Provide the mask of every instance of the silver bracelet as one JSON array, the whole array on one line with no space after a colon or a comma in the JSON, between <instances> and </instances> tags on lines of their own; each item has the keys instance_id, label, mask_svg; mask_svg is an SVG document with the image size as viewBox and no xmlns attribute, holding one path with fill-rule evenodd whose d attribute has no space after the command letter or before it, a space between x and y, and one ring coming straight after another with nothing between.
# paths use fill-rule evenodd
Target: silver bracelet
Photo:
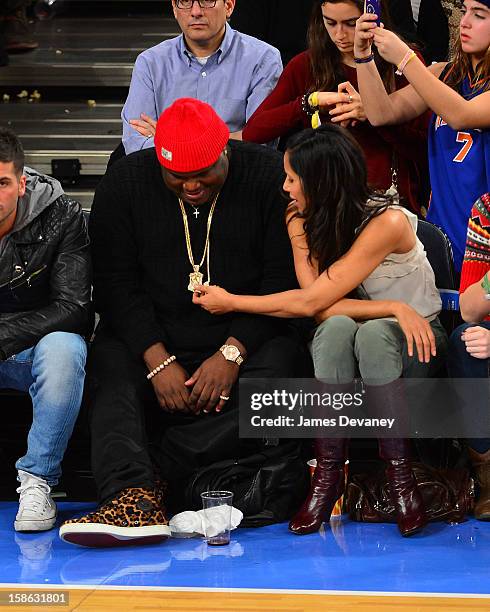
<instances>
[{"instance_id":1,"label":"silver bracelet","mask_svg":"<svg viewBox=\"0 0 490 612\"><path fill-rule=\"evenodd\" d=\"M173 355L160 364L147 374L147 379L150 380L157 374L163 370L168 366L174 361L175 361L177 356Z\"/></svg>"}]
</instances>

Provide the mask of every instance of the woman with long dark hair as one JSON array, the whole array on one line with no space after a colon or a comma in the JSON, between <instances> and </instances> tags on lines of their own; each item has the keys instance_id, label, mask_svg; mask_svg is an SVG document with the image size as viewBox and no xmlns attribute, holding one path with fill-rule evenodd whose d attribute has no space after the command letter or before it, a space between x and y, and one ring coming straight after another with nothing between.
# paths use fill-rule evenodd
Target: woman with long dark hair
<instances>
[{"instance_id":1,"label":"woman with long dark hair","mask_svg":"<svg viewBox=\"0 0 490 612\"><path fill-rule=\"evenodd\" d=\"M363 12L363 0L316 0L311 15L308 34L308 50L294 57L285 68L275 88L263 102L249 120L243 131L243 139L259 143L266 143L280 137L287 137L312 125L312 118L318 109L320 121L338 123L349 129L365 153L370 184L377 188L385 190L391 187L395 172L398 191L412 211L419 212L420 206L424 201L424 182L427 171L426 130L428 123L428 116L395 128L373 128L367 120L361 98L356 90L357 84L356 64L353 52L353 46L356 21ZM379 56L375 56L386 91L391 92L408 84L404 78L396 77L393 67ZM388 15L383 14L385 21L390 24Z\"/></svg>"},{"instance_id":2,"label":"woman with long dark hair","mask_svg":"<svg viewBox=\"0 0 490 612\"><path fill-rule=\"evenodd\" d=\"M441 305L433 274L422 245L416 237L417 217L409 211L393 204L391 197L373 191L368 187L366 167L361 149L347 131L328 123L315 130L309 129L295 136L288 144L284 162L287 177L283 187L292 200L288 208L287 221L293 249L296 272L301 289L265 296L232 295L220 287L199 287L193 301L215 314L236 311L283 317L314 316L320 322L312 342L312 353L316 377L332 384L350 384L360 374L366 385L369 406L380 413L400 414L400 395L399 380L402 375L424 377L433 368L446 342L446 335L437 318ZM342 495L344 484L343 468L347 453L347 440L320 438L314 441L317 465L310 492L302 507L290 524L290 529L298 535L319 530L322 521L328 520L336 500ZM408 439L379 439L380 456L387 461L387 475L400 531L404 536L419 531L426 521L423 505L411 468ZM365 300L347 296L361 286L371 299Z\"/></svg>"},{"instance_id":3,"label":"woman with long dark hair","mask_svg":"<svg viewBox=\"0 0 490 612\"><path fill-rule=\"evenodd\" d=\"M411 120L431 109L433 114L429 132L429 159L432 196L427 219L444 228L452 243L456 267L460 271L464 253L468 218L473 204L481 195L490 191L490 47L490 0L464 0L459 37L456 41L452 60L448 63L439 63L426 68L397 35L383 27L377 27L374 16L365 14L358 20L354 51L358 64L358 80L366 114L373 125L393 125ZM387 61L397 66L399 72L403 73L411 85L388 95L384 87L382 77L373 61L371 45L374 41L377 52Z\"/></svg>"}]
</instances>

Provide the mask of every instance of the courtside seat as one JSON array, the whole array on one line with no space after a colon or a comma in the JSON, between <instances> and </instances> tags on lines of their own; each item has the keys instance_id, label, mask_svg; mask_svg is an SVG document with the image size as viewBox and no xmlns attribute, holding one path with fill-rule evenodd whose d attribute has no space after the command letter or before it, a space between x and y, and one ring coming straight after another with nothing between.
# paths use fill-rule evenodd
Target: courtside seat
<instances>
[{"instance_id":1,"label":"courtside seat","mask_svg":"<svg viewBox=\"0 0 490 612\"><path fill-rule=\"evenodd\" d=\"M440 293L442 302L442 310L439 317L449 336L461 320L459 309L459 282L454 267L451 243L446 235L438 226L423 220L418 220L417 236L424 246L427 256L435 275L436 285ZM460 464L462 455L462 448L459 440L439 438L437 439L416 439L415 444L420 460L424 463L443 468L452 467ZM447 376L446 371L440 375Z\"/></svg>"},{"instance_id":2,"label":"courtside seat","mask_svg":"<svg viewBox=\"0 0 490 612\"><path fill-rule=\"evenodd\" d=\"M420 219L418 223L417 236L424 246L427 256L435 275L436 285L440 293L442 301L442 310L439 317L449 336L460 321L459 310L459 284L454 268L452 249L449 239L446 235L440 228L429 222Z\"/></svg>"}]
</instances>

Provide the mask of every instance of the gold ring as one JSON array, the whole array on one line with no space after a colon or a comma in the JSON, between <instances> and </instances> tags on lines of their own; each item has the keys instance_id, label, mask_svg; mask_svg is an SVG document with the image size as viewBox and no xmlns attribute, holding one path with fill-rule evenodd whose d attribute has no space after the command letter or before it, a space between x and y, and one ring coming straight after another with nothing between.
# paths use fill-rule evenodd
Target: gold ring
<instances>
[{"instance_id":1,"label":"gold ring","mask_svg":"<svg viewBox=\"0 0 490 612\"><path fill-rule=\"evenodd\" d=\"M349 96L348 100L349 98L349 103L352 103L353 99L352 95L349 95Z\"/></svg>"},{"instance_id":2,"label":"gold ring","mask_svg":"<svg viewBox=\"0 0 490 612\"><path fill-rule=\"evenodd\" d=\"M227 401L231 398L228 396L221 395L219 396L220 400Z\"/></svg>"}]
</instances>

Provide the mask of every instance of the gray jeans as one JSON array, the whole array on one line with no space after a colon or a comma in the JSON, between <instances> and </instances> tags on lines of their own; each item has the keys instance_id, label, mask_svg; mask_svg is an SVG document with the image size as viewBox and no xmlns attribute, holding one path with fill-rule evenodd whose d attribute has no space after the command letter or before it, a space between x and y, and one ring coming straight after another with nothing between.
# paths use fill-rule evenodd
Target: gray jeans
<instances>
[{"instance_id":1,"label":"gray jeans","mask_svg":"<svg viewBox=\"0 0 490 612\"><path fill-rule=\"evenodd\" d=\"M447 351L447 334L437 318L430 323L436 339L437 356L428 363L419 362L414 345L414 357L409 357L406 338L398 322L385 319L375 319L359 324L347 316L334 316L319 324L312 342L311 349L315 371L315 377L333 383L348 383L360 376L367 384L374 385L387 384L401 377L424 378L439 370Z\"/></svg>"}]
</instances>

